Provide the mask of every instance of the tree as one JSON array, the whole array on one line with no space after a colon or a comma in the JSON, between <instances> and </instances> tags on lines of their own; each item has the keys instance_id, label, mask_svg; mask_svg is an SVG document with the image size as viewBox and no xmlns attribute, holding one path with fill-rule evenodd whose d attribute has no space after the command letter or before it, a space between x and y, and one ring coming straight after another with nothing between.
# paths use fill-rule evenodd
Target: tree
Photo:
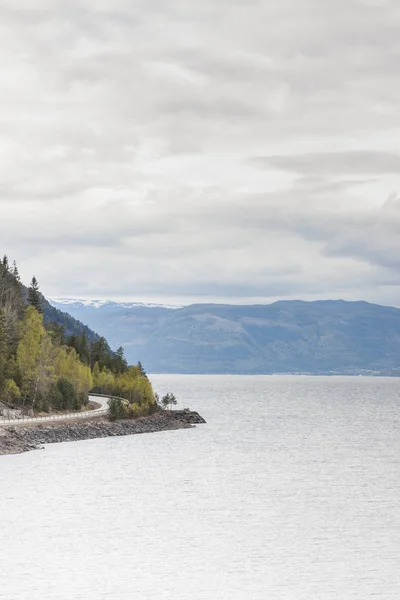
<instances>
[{"instance_id":1,"label":"tree","mask_svg":"<svg viewBox=\"0 0 400 600\"><path fill-rule=\"evenodd\" d=\"M78 408L77 395L73 385L68 379L63 377L57 380L57 388L61 395L62 399L62 404L61 408L65 410L76 409Z\"/></svg>"},{"instance_id":2,"label":"tree","mask_svg":"<svg viewBox=\"0 0 400 600\"><path fill-rule=\"evenodd\" d=\"M56 322L46 322L45 326L51 338L54 345L58 346L62 346L65 341L65 329L64 325L61 325Z\"/></svg>"},{"instance_id":3,"label":"tree","mask_svg":"<svg viewBox=\"0 0 400 600\"><path fill-rule=\"evenodd\" d=\"M143 367L142 363L139 361L137 364L137 366L140 372L140 375L147 378L147 374L144 368Z\"/></svg>"},{"instance_id":4,"label":"tree","mask_svg":"<svg viewBox=\"0 0 400 600\"><path fill-rule=\"evenodd\" d=\"M90 351L91 368L93 368L95 363L98 362L101 369L105 366L109 368L111 360L111 351L104 337L100 337L98 340L92 343Z\"/></svg>"},{"instance_id":5,"label":"tree","mask_svg":"<svg viewBox=\"0 0 400 600\"><path fill-rule=\"evenodd\" d=\"M74 335L70 335L67 340L67 345L72 348L74 348L78 355L82 363L89 366L90 358L90 349L87 340L86 332L84 331L80 334Z\"/></svg>"},{"instance_id":6,"label":"tree","mask_svg":"<svg viewBox=\"0 0 400 600\"><path fill-rule=\"evenodd\" d=\"M124 353L124 349L120 346L115 353L111 362L112 370L113 372L117 374L121 374L125 372L128 368L128 364L125 358Z\"/></svg>"},{"instance_id":7,"label":"tree","mask_svg":"<svg viewBox=\"0 0 400 600\"><path fill-rule=\"evenodd\" d=\"M88 365L89 365L90 361L90 350L85 331L83 331L81 335L79 337L79 343L77 351L80 359L83 364Z\"/></svg>"},{"instance_id":8,"label":"tree","mask_svg":"<svg viewBox=\"0 0 400 600\"><path fill-rule=\"evenodd\" d=\"M29 305L33 306L39 313L43 314L42 300L40 292L38 283L35 275L32 279L30 287L28 289L28 301Z\"/></svg>"},{"instance_id":9,"label":"tree","mask_svg":"<svg viewBox=\"0 0 400 600\"><path fill-rule=\"evenodd\" d=\"M128 416L128 402L123 400L119 398L113 398L108 401L109 407L109 417L110 421L115 421L121 419L126 419Z\"/></svg>"},{"instance_id":10,"label":"tree","mask_svg":"<svg viewBox=\"0 0 400 600\"><path fill-rule=\"evenodd\" d=\"M13 267L11 272L14 278L19 285L23 284L22 283L21 280L17 266L15 259L13 262Z\"/></svg>"},{"instance_id":11,"label":"tree","mask_svg":"<svg viewBox=\"0 0 400 600\"><path fill-rule=\"evenodd\" d=\"M1 307L0 309L0 392L3 390L5 382L6 371L7 351L6 335L5 322L5 316Z\"/></svg>"},{"instance_id":12,"label":"tree","mask_svg":"<svg viewBox=\"0 0 400 600\"><path fill-rule=\"evenodd\" d=\"M9 354L12 354L16 349L19 337L19 323L23 317L25 308L21 292L22 288L11 272L4 265L0 259L0 306L4 312L6 337L7 341Z\"/></svg>"},{"instance_id":13,"label":"tree","mask_svg":"<svg viewBox=\"0 0 400 600\"><path fill-rule=\"evenodd\" d=\"M170 393L165 394L162 399L162 406L166 409L171 405L175 405L177 404L177 400L174 394Z\"/></svg>"},{"instance_id":14,"label":"tree","mask_svg":"<svg viewBox=\"0 0 400 600\"><path fill-rule=\"evenodd\" d=\"M13 404L19 400L21 394L19 389L17 385L13 379L6 379L5 381L4 388L2 393L2 397L6 403Z\"/></svg>"},{"instance_id":15,"label":"tree","mask_svg":"<svg viewBox=\"0 0 400 600\"><path fill-rule=\"evenodd\" d=\"M55 376L59 378L64 378L71 382L74 388L76 395L80 402L85 403L87 400L89 390L93 388L93 378L89 367L83 364L80 360L74 348L61 347L56 350L56 356L53 361L53 365Z\"/></svg>"},{"instance_id":16,"label":"tree","mask_svg":"<svg viewBox=\"0 0 400 600\"><path fill-rule=\"evenodd\" d=\"M44 349L48 350L48 344L44 343L46 334L43 324L43 317L31 306L27 308L22 327L22 336L17 349L17 362L22 381L22 390L24 398L24 403L28 398L33 405L35 396L42 372L42 368L44 364Z\"/></svg>"}]
</instances>

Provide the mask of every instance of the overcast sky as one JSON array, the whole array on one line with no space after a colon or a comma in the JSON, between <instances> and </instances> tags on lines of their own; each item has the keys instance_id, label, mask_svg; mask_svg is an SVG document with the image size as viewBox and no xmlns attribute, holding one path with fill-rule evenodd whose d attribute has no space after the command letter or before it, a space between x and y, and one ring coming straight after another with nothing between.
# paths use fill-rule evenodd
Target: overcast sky
<instances>
[{"instance_id":1,"label":"overcast sky","mask_svg":"<svg viewBox=\"0 0 400 600\"><path fill-rule=\"evenodd\" d=\"M138 300L186 304L194 301L267 302L280 298L345 298L400 305L400 0L149 0L4 0L0 5L0 250L16 260L26 281L35 273L45 295Z\"/></svg>"}]
</instances>

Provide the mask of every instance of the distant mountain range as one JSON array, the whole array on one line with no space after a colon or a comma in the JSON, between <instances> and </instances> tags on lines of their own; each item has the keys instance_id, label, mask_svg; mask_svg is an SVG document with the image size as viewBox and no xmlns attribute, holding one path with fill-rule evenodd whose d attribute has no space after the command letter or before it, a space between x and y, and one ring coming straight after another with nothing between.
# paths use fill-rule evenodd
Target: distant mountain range
<instances>
[{"instance_id":1,"label":"distant mountain range","mask_svg":"<svg viewBox=\"0 0 400 600\"><path fill-rule=\"evenodd\" d=\"M114 348L123 345L129 362L141 361L149 372L180 373L310 373L314 374L333 373L353 374L371 372L379 374L400 374L400 309L361 302L327 301L306 302L300 301L281 301L268 305L239 306L231 305L199 304L183 307L164 306L125 302L84 301L72 299L52 299L52 305L61 310L65 310L106 338Z\"/></svg>"}]
</instances>

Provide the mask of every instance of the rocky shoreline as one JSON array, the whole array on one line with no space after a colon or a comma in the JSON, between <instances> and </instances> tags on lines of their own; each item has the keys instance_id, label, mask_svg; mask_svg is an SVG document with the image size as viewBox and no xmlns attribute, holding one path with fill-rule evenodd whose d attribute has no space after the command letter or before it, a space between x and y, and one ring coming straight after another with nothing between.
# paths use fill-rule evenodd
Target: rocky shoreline
<instances>
[{"instance_id":1,"label":"rocky shoreline","mask_svg":"<svg viewBox=\"0 0 400 600\"><path fill-rule=\"evenodd\" d=\"M205 421L198 413L190 411L162 411L147 417L143 417L136 420L124 420L112 422L100 417L85 421L67 421L50 423L43 425L16 426L0 427L0 455L15 454L41 448L45 444L84 440L99 438L147 433L192 428L198 423L205 423Z\"/></svg>"}]
</instances>

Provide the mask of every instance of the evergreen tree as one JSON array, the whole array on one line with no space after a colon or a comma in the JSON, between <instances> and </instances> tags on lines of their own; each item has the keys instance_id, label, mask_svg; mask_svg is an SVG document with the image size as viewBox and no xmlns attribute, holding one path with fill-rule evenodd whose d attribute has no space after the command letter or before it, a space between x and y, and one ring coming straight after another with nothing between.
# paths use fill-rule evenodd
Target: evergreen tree
<instances>
[{"instance_id":1,"label":"evergreen tree","mask_svg":"<svg viewBox=\"0 0 400 600\"><path fill-rule=\"evenodd\" d=\"M69 336L68 337L66 343L68 347L74 348L77 352L77 345L78 347L77 340L77 336L75 335L71 335Z\"/></svg>"},{"instance_id":2,"label":"evergreen tree","mask_svg":"<svg viewBox=\"0 0 400 600\"><path fill-rule=\"evenodd\" d=\"M5 316L3 311L0 307L0 392L3 390L5 381L7 354L6 332L5 327Z\"/></svg>"},{"instance_id":3,"label":"evergreen tree","mask_svg":"<svg viewBox=\"0 0 400 600\"><path fill-rule=\"evenodd\" d=\"M90 350L85 331L83 331L81 335L79 337L79 346L77 352L78 350L79 357L82 363L86 365L90 364Z\"/></svg>"},{"instance_id":4,"label":"evergreen tree","mask_svg":"<svg viewBox=\"0 0 400 600\"><path fill-rule=\"evenodd\" d=\"M42 305L42 301L38 283L35 276L32 279L30 287L28 289L28 303L35 308L38 312L42 314L43 310Z\"/></svg>"},{"instance_id":5,"label":"evergreen tree","mask_svg":"<svg viewBox=\"0 0 400 600\"><path fill-rule=\"evenodd\" d=\"M111 368L112 354L110 348L104 337L103 337L91 344L90 353L91 368L93 368L95 363L98 362L101 370L104 367Z\"/></svg>"},{"instance_id":6,"label":"evergreen tree","mask_svg":"<svg viewBox=\"0 0 400 600\"><path fill-rule=\"evenodd\" d=\"M45 327L49 334L51 338L54 345L59 346L64 345L65 341L65 329L64 325L61 325L56 322L45 322Z\"/></svg>"},{"instance_id":7,"label":"evergreen tree","mask_svg":"<svg viewBox=\"0 0 400 600\"><path fill-rule=\"evenodd\" d=\"M65 410L76 409L77 407L77 395L73 385L67 378L64 377L57 380L57 388L61 395L62 399L62 404L61 408Z\"/></svg>"},{"instance_id":8,"label":"evergreen tree","mask_svg":"<svg viewBox=\"0 0 400 600\"><path fill-rule=\"evenodd\" d=\"M124 373L127 369L128 368L128 364L125 358L124 353L124 349L120 346L115 353L112 360L111 369L114 373L119 374L120 374Z\"/></svg>"},{"instance_id":9,"label":"evergreen tree","mask_svg":"<svg viewBox=\"0 0 400 600\"><path fill-rule=\"evenodd\" d=\"M18 284L21 285L22 283L17 266L15 259L13 262L12 274Z\"/></svg>"},{"instance_id":10,"label":"evergreen tree","mask_svg":"<svg viewBox=\"0 0 400 600\"><path fill-rule=\"evenodd\" d=\"M147 378L147 374L144 368L143 367L142 363L139 361L137 365L138 369L139 369L140 373L141 376Z\"/></svg>"},{"instance_id":11,"label":"evergreen tree","mask_svg":"<svg viewBox=\"0 0 400 600\"><path fill-rule=\"evenodd\" d=\"M7 255L4 255L2 263L6 270L8 271L9 269L9 263Z\"/></svg>"}]
</instances>

